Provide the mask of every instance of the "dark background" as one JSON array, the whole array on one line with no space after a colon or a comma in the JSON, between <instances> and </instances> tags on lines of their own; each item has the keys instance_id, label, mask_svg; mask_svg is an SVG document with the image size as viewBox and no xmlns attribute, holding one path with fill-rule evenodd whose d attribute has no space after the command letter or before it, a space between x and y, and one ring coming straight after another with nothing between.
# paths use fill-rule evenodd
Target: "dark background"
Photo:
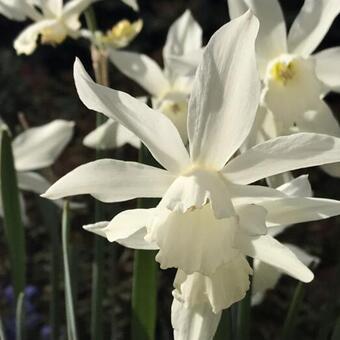
<instances>
[{"instance_id":1,"label":"dark background","mask_svg":"<svg viewBox=\"0 0 340 340\"><path fill-rule=\"evenodd\" d=\"M36 126L57 118L75 120L77 124L74 139L54 167L57 176L61 176L78 165L94 159L94 152L81 146L81 139L95 127L95 114L86 109L79 100L73 83L72 66L76 55L84 62L88 70L92 70L87 42L68 40L59 47L41 46L30 56L17 56L12 46L13 40L28 23L17 23L0 16L0 115L14 131L18 131L18 113L23 112L30 125ZM330 326L340 314L339 281L340 259L340 218L333 218L326 221L307 223L291 228L280 236L280 240L300 245L311 253L320 257L322 261L315 271L315 280L306 286L306 293L303 306L298 317L298 333L295 339L316 339L321 328ZM191 9L195 18L202 25L205 44L213 32L228 20L226 0L143 0L139 1L141 11L138 15L117 0L107 0L94 5L101 30L107 30L116 22L123 18L136 19L140 16L144 21L143 31L128 49L146 53L161 63L161 53L169 25L187 8ZM30 339L48 339L48 305L50 297L49 277L50 265L49 251L50 245L49 235L36 204L36 197L31 194L25 194L29 219L26 231L29 263L28 284L33 287L32 304L36 317L29 326ZM130 319L130 304L132 252L117 245L108 244L107 257L104 322L106 335L105 339L109 339L110 327L114 329L114 339L127 339ZM77 297L76 308L80 339L89 339L89 331L92 245L93 235L82 231L81 225L93 222L92 202L86 198L90 207L75 217L72 224L72 243L73 247ZM274 339L281 327L297 281L284 276L275 290L268 293L264 302L252 310L252 339ZM162 271L159 276L159 291L157 339L171 339L170 311L172 282L174 271ZM2 228L0 228L0 313L6 320L8 328L12 328L9 286L9 266ZM331 178L318 169L308 170L316 196L340 199L339 179ZM137 95L143 94L143 90L110 65L110 79L112 87ZM340 45L340 18L337 18L319 49ZM289 27L301 7L303 1L281 1ZM111 156L127 159L137 159L136 151L129 147L124 148ZM338 118L340 109L340 95L331 94L326 98ZM114 210L126 208L126 204L116 207L107 205L108 218L112 217ZM64 323L64 308L61 304L60 314ZM117 264L112 267L112 257L117 257Z\"/></svg>"}]
</instances>

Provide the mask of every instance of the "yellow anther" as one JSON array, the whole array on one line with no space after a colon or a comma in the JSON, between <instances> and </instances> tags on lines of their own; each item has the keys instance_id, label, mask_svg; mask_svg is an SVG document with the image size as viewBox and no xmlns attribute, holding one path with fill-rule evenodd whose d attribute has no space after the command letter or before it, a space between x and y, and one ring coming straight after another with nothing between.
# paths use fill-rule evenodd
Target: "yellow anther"
<instances>
[{"instance_id":1,"label":"yellow anther","mask_svg":"<svg viewBox=\"0 0 340 340\"><path fill-rule=\"evenodd\" d=\"M295 72L294 62L289 62L279 61L274 64L271 69L271 77L284 85L286 85L288 81L294 78Z\"/></svg>"}]
</instances>

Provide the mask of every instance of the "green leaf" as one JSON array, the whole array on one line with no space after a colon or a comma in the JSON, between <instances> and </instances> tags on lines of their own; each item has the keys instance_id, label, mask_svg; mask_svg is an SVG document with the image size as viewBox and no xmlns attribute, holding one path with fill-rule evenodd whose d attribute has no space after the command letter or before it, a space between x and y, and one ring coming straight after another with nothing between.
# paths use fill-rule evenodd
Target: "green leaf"
<instances>
[{"instance_id":1,"label":"green leaf","mask_svg":"<svg viewBox=\"0 0 340 340\"><path fill-rule=\"evenodd\" d=\"M214 338L214 340L233 340L232 327L232 321L231 308L223 310L220 322Z\"/></svg>"},{"instance_id":2,"label":"green leaf","mask_svg":"<svg viewBox=\"0 0 340 340\"><path fill-rule=\"evenodd\" d=\"M77 333L74 308L74 303L73 292L70 263L69 237L70 230L69 219L69 205L67 201L65 201L63 210L62 225L62 240L63 256L64 268L65 290L66 314L67 332L68 336L68 340L77 340Z\"/></svg>"},{"instance_id":3,"label":"green leaf","mask_svg":"<svg viewBox=\"0 0 340 340\"><path fill-rule=\"evenodd\" d=\"M19 194L17 182L16 171L14 165L14 161L12 152L11 141L7 130L1 130L0 173L0 178L1 196L4 214L4 225L9 254L12 278L16 299L18 299L20 293L24 291L25 286L26 268L25 238L19 199Z\"/></svg>"},{"instance_id":4,"label":"green leaf","mask_svg":"<svg viewBox=\"0 0 340 340\"><path fill-rule=\"evenodd\" d=\"M23 340L24 338L24 292L21 292L18 297L17 301L16 310L16 340Z\"/></svg>"},{"instance_id":5,"label":"green leaf","mask_svg":"<svg viewBox=\"0 0 340 340\"><path fill-rule=\"evenodd\" d=\"M304 296L305 288L304 290L305 286L303 282L299 282L296 287L286 318L282 331L280 339L283 340L289 340L294 338L294 335L297 318L298 313Z\"/></svg>"}]
</instances>

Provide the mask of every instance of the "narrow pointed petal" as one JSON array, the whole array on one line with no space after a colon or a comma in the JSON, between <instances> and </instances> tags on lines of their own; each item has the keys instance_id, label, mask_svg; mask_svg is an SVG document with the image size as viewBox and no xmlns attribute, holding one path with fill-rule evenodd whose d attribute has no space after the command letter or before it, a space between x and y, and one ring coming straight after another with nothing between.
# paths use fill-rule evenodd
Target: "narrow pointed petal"
<instances>
[{"instance_id":1,"label":"narrow pointed petal","mask_svg":"<svg viewBox=\"0 0 340 340\"><path fill-rule=\"evenodd\" d=\"M340 54L340 47L335 47L333 48L326 49L313 55L316 61L316 73L319 79L332 91L336 92L340 92L340 70L339 66Z\"/></svg>"},{"instance_id":2,"label":"narrow pointed petal","mask_svg":"<svg viewBox=\"0 0 340 340\"><path fill-rule=\"evenodd\" d=\"M337 0L305 0L303 7L293 23L288 36L288 46L289 52L306 56L311 54L318 46L328 31L334 20L340 12L340 2Z\"/></svg>"},{"instance_id":3,"label":"narrow pointed petal","mask_svg":"<svg viewBox=\"0 0 340 340\"><path fill-rule=\"evenodd\" d=\"M192 76L194 75L199 64L201 62L204 49L202 48L194 51L181 56L175 56L173 55L168 57L167 60L168 67L172 69L176 69L177 73L183 76Z\"/></svg>"},{"instance_id":4,"label":"narrow pointed petal","mask_svg":"<svg viewBox=\"0 0 340 340\"><path fill-rule=\"evenodd\" d=\"M169 89L170 85L163 72L159 65L147 55L133 52L120 51L113 49L109 49L109 57L112 63L125 75L131 79L135 81L149 93L155 97L159 97Z\"/></svg>"},{"instance_id":5,"label":"narrow pointed petal","mask_svg":"<svg viewBox=\"0 0 340 340\"><path fill-rule=\"evenodd\" d=\"M134 209L124 211L115 216L110 222L100 222L83 226L85 230L95 233L106 238L111 242L117 242L122 245L129 248L138 249L154 250L158 249L156 244L145 241L146 230L145 226L148 224L154 209Z\"/></svg>"},{"instance_id":6,"label":"narrow pointed petal","mask_svg":"<svg viewBox=\"0 0 340 340\"><path fill-rule=\"evenodd\" d=\"M268 235L256 237L251 237L247 235L239 233L237 238L235 244L243 253L254 258L262 261L277 268L283 272L301 281L306 282L312 281L314 275L296 256L291 250Z\"/></svg>"},{"instance_id":7,"label":"narrow pointed petal","mask_svg":"<svg viewBox=\"0 0 340 340\"><path fill-rule=\"evenodd\" d=\"M215 334L221 317L221 313L213 313L209 304L203 304L188 308L184 306L185 305L174 298L171 309L171 315L172 325L174 329L174 340L212 340Z\"/></svg>"},{"instance_id":8,"label":"narrow pointed petal","mask_svg":"<svg viewBox=\"0 0 340 340\"><path fill-rule=\"evenodd\" d=\"M0 14L3 15L9 19L18 21L22 21L26 19L26 17L25 13L22 9L22 1L18 0L4 1L4 0L0 2Z\"/></svg>"},{"instance_id":9,"label":"narrow pointed petal","mask_svg":"<svg viewBox=\"0 0 340 340\"><path fill-rule=\"evenodd\" d=\"M100 0L71 0L65 4L62 15L65 20L74 20L74 16L77 20L82 13L82 12L93 3Z\"/></svg>"},{"instance_id":10,"label":"narrow pointed petal","mask_svg":"<svg viewBox=\"0 0 340 340\"><path fill-rule=\"evenodd\" d=\"M311 197L313 194L312 190L311 185L308 179L308 175L302 175L276 188L276 190L278 190L289 196L307 197Z\"/></svg>"},{"instance_id":11,"label":"narrow pointed petal","mask_svg":"<svg viewBox=\"0 0 340 340\"><path fill-rule=\"evenodd\" d=\"M239 223L240 227L248 233L248 234L253 236L258 235L264 235L267 233L266 220L267 210L261 206L258 206L254 204L249 205L241 206L237 208L237 214L239 217Z\"/></svg>"},{"instance_id":12,"label":"narrow pointed petal","mask_svg":"<svg viewBox=\"0 0 340 340\"><path fill-rule=\"evenodd\" d=\"M29 128L14 139L12 143L16 169L19 171L25 171L43 168L52 165L72 138L74 127L74 123L70 121L60 120L54 120L52 122L39 127Z\"/></svg>"},{"instance_id":13,"label":"narrow pointed petal","mask_svg":"<svg viewBox=\"0 0 340 340\"><path fill-rule=\"evenodd\" d=\"M259 25L258 20L248 11L242 16L225 25L216 32L210 40L203 54L203 59L197 71L189 103L188 124L188 133L190 144L190 153L193 161L206 164L219 170L241 145L249 133L253 123L259 101L260 87L255 58L255 40Z\"/></svg>"},{"instance_id":14,"label":"narrow pointed petal","mask_svg":"<svg viewBox=\"0 0 340 340\"><path fill-rule=\"evenodd\" d=\"M276 0L266 1L268 0L228 0L229 12L232 19L245 13L250 8L254 14L258 19L260 23L260 27L256 42L256 50L261 73L263 74L269 61L282 54L287 52L287 35L286 26L280 3Z\"/></svg>"},{"instance_id":15,"label":"narrow pointed petal","mask_svg":"<svg viewBox=\"0 0 340 340\"><path fill-rule=\"evenodd\" d=\"M129 144L137 148L141 147L140 146L140 141L137 137L124 127L118 123L110 119L109 120L91 132L84 138L83 143L87 147L95 149L105 150L118 148L124 146L125 144Z\"/></svg>"},{"instance_id":16,"label":"narrow pointed petal","mask_svg":"<svg viewBox=\"0 0 340 340\"><path fill-rule=\"evenodd\" d=\"M327 199L308 197L287 197L261 203L261 206L265 208L268 212L268 214L266 218L268 226L276 226L299 223L330 218L330 217L340 215L340 201Z\"/></svg>"},{"instance_id":17,"label":"narrow pointed petal","mask_svg":"<svg viewBox=\"0 0 340 340\"><path fill-rule=\"evenodd\" d=\"M253 272L244 255L236 252L235 256L228 263L221 265L211 276L206 276L196 272L188 275L180 269L177 272L174 283L176 289L172 294L188 308L196 305L208 303L211 309L214 313L218 313L224 309L229 307L234 303L243 299L250 285L249 276Z\"/></svg>"},{"instance_id":18,"label":"narrow pointed petal","mask_svg":"<svg viewBox=\"0 0 340 340\"><path fill-rule=\"evenodd\" d=\"M95 111L100 112L120 123L141 139L153 155L166 169L177 173L187 166L189 162L189 157L178 131L167 117L159 112L153 110L138 100L125 93L114 90L94 83L85 70L81 62L77 59L74 66L74 76L77 89L80 98L87 107Z\"/></svg>"},{"instance_id":19,"label":"narrow pointed petal","mask_svg":"<svg viewBox=\"0 0 340 340\"><path fill-rule=\"evenodd\" d=\"M60 179L49 188L46 193L41 196L51 199L56 199L73 195L88 194L104 202L116 202L128 200L139 197L161 197L167 189L174 179L174 177L166 171L156 168L138 163L121 161L108 159L102 159L85 164L78 167Z\"/></svg>"},{"instance_id":20,"label":"narrow pointed petal","mask_svg":"<svg viewBox=\"0 0 340 340\"><path fill-rule=\"evenodd\" d=\"M252 304L258 304L263 301L264 293L269 289L274 288L279 280L283 273L278 269L268 264L258 260L254 260L254 272L252 284ZM318 263L319 259L316 257L309 254L302 249L294 245L290 244L285 244L297 257L305 266L310 266L312 262Z\"/></svg>"},{"instance_id":21,"label":"narrow pointed petal","mask_svg":"<svg viewBox=\"0 0 340 340\"><path fill-rule=\"evenodd\" d=\"M163 49L163 57L166 69L169 69L170 64L168 62L168 58L172 56L182 56L193 51L197 51L201 48L202 44L202 29L198 23L196 22L191 13L190 10L186 10L170 27L167 36L165 45ZM173 69L170 67L171 72L176 72L176 69Z\"/></svg>"},{"instance_id":22,"label":"narrow pointed petal","mask_svg":"<svg viewBox=\"0 0 340 340\"><path fill-rule=\"evenodd\" d=\"M17 172L18 186L20 189L33 192L38 194L42 194L43 193L49 188L51 184L42 176L38 173L25 171L26 172Z\"/></svg>"},{"instance_id":23,"label":"narrow pointed petal","mask_svg":"<svg viewBox=\"0 0 340 340\"><path fill-rule=\"evenodd\" d=\"M230 161L225 167L222 172L229 181L240 184L248 184L267 177L288 171L331 163L340 162L340 139L326 135L310 133L297 133L289 136L278 137L256 146L252 148Z\"/></svg>"}]
</instances>

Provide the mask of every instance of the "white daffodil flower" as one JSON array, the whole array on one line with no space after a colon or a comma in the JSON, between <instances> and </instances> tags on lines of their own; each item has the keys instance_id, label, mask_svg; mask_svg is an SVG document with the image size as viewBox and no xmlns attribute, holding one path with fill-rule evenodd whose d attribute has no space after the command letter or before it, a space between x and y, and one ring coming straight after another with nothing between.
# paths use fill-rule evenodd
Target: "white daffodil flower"
<instances>
[{"instance_id":1,"label":"white daffodil flower","mask_svg":"<svg viewBox=\"0 0 340 340\"><path fill-rule=\"evenodd\" d=\"M277 138L258 145L231 159L251 130L260 97L260 83L257 74L255 52L255 41L258 29L258 21L249 11L220 29L213 35L204 52L203 59L197 71L188 107L188 128L189 148L188 152L177 130L169 118L125 93L97 85L87 74L79 60L75 62L74 75L78 93L85 106L97 112L101 112L123 125L137 136L165 170L138 163L106 159L96 161L80 166L56 182L43 196L53 199L80 194L89 194L104 202L118 202L140 197L162 197L159 205L153 209L127 210L118 215L110 222L100 222L87 228L114 241L133 246L130 236L140 243L144 236L149 249L160 248L156 258L162 268L174 267L179 269L175 284L189 306L196 292L200 293L209 290L210 294L204 295L216 315L221 309L242 298L248 288L251 269L245 260L245 256L251 256L276 267L301 281L308 282L314 277L311 271L286 247L267 234L267 228L332 216L339 213L339 202L312 198L290 197L278 190L249 184L270 176L295 169L340 161L340 140L335 137L311 133L301 133ZM221 284L222 279L229 283L227 291ZM230 274L233 268L237 268L237 275ZM203 277L203 288L197 288ZM191 290L188 280L195 284Z\"/></svg>"},{"instance_id":2,"label":"white daffodil flower","mask_svg":"<svg viewBox=\"0 0 340 340\"><path fill-rule=\"evenodd\" d=\"M172 24L168 32L166 42L163 51L164 70L159 65L147 55L138 53L122 51L118 51L114 49L109 49L109 58L118 69L124 74L135 81L149 93L152 97L152 104L153 108L159 110L170 118L178 129L183 140L187 142L187 136L186 125L188 105L188 98L192 87L193 77L181 75L172 60L173 56L180 56L200 50L202 45L202 30L198 23L194 20L190 11L186 10L181 17Z\"/></svg>"},{"instance_id":3,"label":"white daffodil flower","mask_svg":"<svg viewBox=\"0 0 340 340\"><path fill-rule=\"evenodd\" d=\"M24 0L16 0L12 2L8 0L0 0L0 12L9 18L15 20L23 20L28 18L35 22L21 32L14 42L14 46L18 54L32 54L36 48L39 36L41 44L47 44L56 45L61 43L69 36L75 39L80 36L80 28L81 24L79 18L83 11L93 2L98 0L71 0L64 5L62 0L46 0L42 1Z\"/></svg>"},{"instance_id":4,"label":"white daffodil flower","mask_svg":"<svg viewBox=\"0 0 340 340\"><path fill-rule=\"evenodd\" d=\"M203 60L197 72L189 105L188 123L189 155L174 125L168 118L127 94L98 85L87 74L79 60L75 62L74 74L78 94L88 108L103 113L125 126L139 138L165 170L137 163L105 159L96 161L80 166L56 182L43 196L53 199L87 193L104 202L116 202L141 197L163 197L156 212L152 217L152 223L148 223L148 240L157 244L161 248L157 258L162 268L177 267L188 273L199 272L208 276L233 258L234 253L226 244L231 245L233 233L237 228L240 211L236 211L234 204L235 198L256 195L268 197L269 188L247 185L263 178L295 169L340 161L340 140L331 136L303 133L277 138L256 146L244 153L230 160L249 133L254 120L259 99L260 85L257 74L254 47L258 26L258 20L249 12L224 26L214 34L205 50ZM266 228L262 228L264 212L263 208L250 207L241 211L244 222L251 216L254 234L264 233ZM310 270L302 270L300 275L294 268L292 275L306 281L311 279ZM277 257L270 253L271 240L266 250L270 262ZM196 223L195 236L198 242L192 242L192 228ZM279 191L273 190L269 196L283 195ZM179 228L192 219L191 227ZM252 245L253 252L257 253L257 245ZM208 220L210 227L208 231L204 222ZM141 216L138 220L145 221Z\"/></svg>"},{"instance_id":5,"label":"white daffodil flower","mask_svg":"<svg viewBox=\"0 0 340 340\"><path fill-rule=\"evenodd\" d=\"M52 165L59 156L71 139L73 135L74 123L69 121L61 120L55 120L40 127L29 128L14 138L12 142L12 147L15 166L17 172L18 188L24 191L30 191L39 194L45 192L51 183L41 175L34 171L46 168ZM1 217L4 215L0 213ZM2 206L0 201L0 207Z\"/></svg>"},{"instance_id":6,"label":"white daffodil flower","mask_svg":"<svg viewBox=\"0 0 340 340\"><path fill-rule=\"evenodd\" d=\"M340 0L305 0L300 12L293 23L287 37L287 30L280 4L277 0L270 1L262 0L228 0L230 17L234 18L242 14L250 8L259 19L260 25L256 48L258 64L263 85L262 98L263 107L259 109L257 121L253 129L251 140L247 140L247 147L276 136L300 132L311 132L322 133L340 137L340 128L336 119L328 106L322 99L330 91L340 92L340 73L338 65L340 58L340 48L336 47L312 54L327 33L333 21L340 12ZM340 168L338 164L325 167L326 171L335 176L340 176Z\"/></svg>"}]
</instances>

